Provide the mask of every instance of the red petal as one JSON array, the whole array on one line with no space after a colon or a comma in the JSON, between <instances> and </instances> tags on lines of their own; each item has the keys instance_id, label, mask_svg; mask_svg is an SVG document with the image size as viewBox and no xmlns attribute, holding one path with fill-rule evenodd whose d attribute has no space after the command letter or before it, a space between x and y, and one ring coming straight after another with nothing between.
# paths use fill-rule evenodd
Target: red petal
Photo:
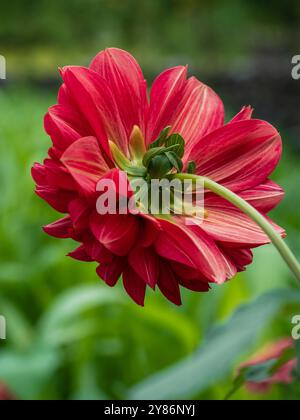
<instances>
[{"instance_id":1,"label":"red petal","mask_svg":"<svg viewBox=\"0 0 300 420\"><path fill-rule=\"evenodd\" d=\"M176 67L161 74L154 83L151 93L149 125L148 128L147 141L150 142L156 139L161 131L167 126L172 126L172 132L181 134L186 142L186 152L185 159L187 160L190 152L194 144L197 140L211 131L221 127L224 123L224 107L222 101L214 91L193 77L186 81L187 68L183 67Z\"/></svg>"},{"instance_id":2,"label":"red petal","mask_svg":"<svg viewBox=\"0 0 300 420\"><path fill-rule=\"evenodd\" d=\"M91 64L90 68L99 74L108 84L116 101L118 109L128 137L129 138L134 125L139 126L145 135L145 124L148 105L147 100L147 86L142 72L137 62L128 52L114 48L110 48L98 54Z\"/></svg>"},{"instance_id":3,"label":"red petal","mask_svg":"<svg viewBox=\"0 0 300 420\"><path fill-rule=\"evenodd\" d=\"M159 262L158 258L154 252L151 248L137 247L130 252L129 257L129 262L131 266L136 272L151 288L155 288L156 283L158 282L159 274Z\"/></svg>"},{"instance_id":4,"label":"red petal","mask_svg":"<svg viewBox=\"0 0 300 420\"><path fill-rule=\"evenodd\" d=\"M143 306L144 306L145 295L146 291L146 284L138 275L135 271L128 267L124 270L123 277L123 284L125 289L128 294L138 305Z\"/></svg>"},{"instance_id":5,"label":"red petal","mask_svg":"<svg viewBox=\"0 0 300 420\"><path fill-rule=\"evenodd\" d=\"M178 107L171 120L172 132L181 134L185 141L185 160L188 160L190 152L195 144L201 138L212 131L220 127L224 124L224 107L222 102L218 95L210 88L196 79L197 78L190 78L187 83L184 95Z\"/></svg>"},{"instance_id":6,"label":"red petal","mask_svg":"<svg viewBox=\"0 0 300 420\"><path fill-rule=\"evenodd\" d=\"M51 236L58 238L73 238L74 234L72 222L69 216L64 218L59 220L51 224L44 227L43 230L48 234Z\"/></svg>"},{"instance_id":7,"label":"red petal","mask_svg":"<svg viewBox=\"0 0 300 420\"><path fill-rule=\"evenodd\" d=\"M195 279L199 277L199 270L197 270L195 269L180 263L174 262L172 262L172 269L176 276L188 279Z\"/></svg>"},{"instance_id":8,"label":"red petal","mask_svg":"<svg viewBox=\"0 0 300 420\"><path fill-rule=\"evenodd\" d=\"M196 279L192 279L178 278L178 281L180 285L189 290L196 292L208 292L210 289L210 285L206 282Z\"/></svg>"},{"instance_id":9,"label":"red petal","mask_svg":"<svg viewBox=\"0 0 300 420\"><path fill-rule=\"evenodd\" d=\"M44 164L45 168L46 184L54 188L62 190L76 190L77 188L76 184L74 180L68 171L61 163L56 161L52 159L45 159Z\"/></svg>"},{"instance_id":10,"label":"red petal","mask_svg":"<svg viewBox=\"0 0 300 420\"><path fill-rule=\"evenodd\" d=\"M53 188L47 187L43 187L37 186L36 190L36 194L48 203L52 207L57 211L63 213L67 213L69 204L76 196L75 192L61 190Z\"/></svg>"},{"instance_id":11,"label":"red petal","mask_svg":"<svg viewBox=\"0 0 300 420\"><path fill-rule=\"evenodd\" d=\"M37 184L41 186L46 184L46 177L45 170L46 172L44 165L38 164L40 163L35 163L32 168L31 171L32 177Z\"/></svg>"},{"instance_id":12,"label":"red petal","mask_svg":"<svg viewBox=\"0 0 300 420\"><path fill-rule=\"evenodd\" d=\"M96 185L99 180L109 169L102 155L96 138L92 137L87 137L78 140L71 145L64 153L61 160L86 195L93 195L96 191Z\"/></svg>"},{"instance_id":13,"label":"red petal","mask_svg":"<svg viewBox=\"0 0 300 420\"><path fill-rule=\"evenodd\" d=\"M100 263L109 263L113 261L113 254L109 251L101 244L91 235L85 235L83 240L85 248L88 254L93 260L94 261L96 261Z\"/></svg>"},{"instance_id":14,"label":"red petal","mask_svg":"<svg viewBox=\"0 0 300 420\"><path fill-rule=\"evenodd\" d=\"M159 75L154 82L151 91L149 116L149 120L146 139L148 143L150 143L155 140L163 129L170 125L170 122L174 113L182 99L184 92L184 88L187 82L186 78L187 74L187 68L180 66L168 70Z\"/></svg>"},{"instance_id":15,"label":"red petal","mask_svg":"<svg viewBox=\"0 0 300 420\"><path fill-rule=\"evenodd\" d=\"M196 161L197 165L197 173L210 178L225 185L228 188L234 191L241 191L252 188L264 182L268 176L272 173L280 160L282 149L282 145L280 136L276 129L266 122L258 120L245 120L238 122L229 124L211 133L202 139L195 145L190 157Z\"/></svg>"},{"instance_id":16,"label":"red petal","mask_svg":"<svg viewBox=\"0 0 300 420\"><path fill-rule=\"evenodd\" d=\"M173 303L178 306L182 305L180 290L179 285L171 269L167 263L162 263L161 266L160 274L158 284L158 286L161 291L166 298Z\"/></svg>"},{"instance_id":17,"label":"red petal","mask_svg":"<svg viewBox=\"0 0 300 420\"><path fill-rule=\"evenodd\" d=\"M248 120L252 118L253 111L254 111L252 107L250 106L244 106L241 111L229 122L233 123L238 121L247 120Z\"/></svg>"},{"instance_id":18,"label":"red petal","mask_svg":"<svg viewBox=\"0 0 300 420\"><path fill-rule=\"evenodd\" d=\"M140 239L139 244L140 246L144 247L148 247L152 245L156 240L161 230L162 230L160 225L159 220L150 215L142 214L140 214L141 219L142 223L143 234Z\"/></svg>"},{"instance_id":19,"label":"red petal","mask_svg":"<svg viewBox=\"0 0 300 420\"><path fill-rule=\"evenodd\" d=\"M273 209L281 202L285 195L284 191L281 187L271 180L267 180L266 182L250 190L242 191L239 195L257 209L265 213L267 213Z\"/></svg>"},{"instance_id":20,"label":"red petal","mask_svg":"<svg viewBox=\"0 0 300 420\"><path fill-rule=\"evenodd\" d=\"M73 224L74 229L79 232L83 231L89 227L89 220L90 210L86 201L80 198L78 198L70 202L68 210Z\"/></svg>"},{"instance_id":21,"label":"red petal","mask_svg":"<svg viewBox=\"0 0 300 420\"><path fill-rule=\"evenodd\" d=\"M71 107L71 108L75 106L75 104L72 100L70 93L67 88L66 84L63 83L60 88L58 94L58 104L61 105L65 105ZM63 78L63 70L59 68L60 74Z\"/></svg>"},{"instance_id":22,"label":"red petal","mask_svg":"<svg viewBox=\"0 0 300 420\"><path fill-rule=\"evenodd\" d=\"M253 247L265 244L270 243L270 239L268 237L255 222L239 210L230 205L228 205L226 201L218 197L211 197L205 201L205 208L207 212L207 216L200 227L215 240L231 244L237 247L242 247L244 246ZM277 228L279 233L284 234L283 230L274 224L272 225Z\"/></svg>"},{"instance_id":23,"label":"red petal","mask_svg":"<svg viewBox=\"0 0 300 420\"><path fill-rule=\"evenodd\" d=\"M80 138L85 137L92 134L91 129L82 122L83 119L82 116L73 109L67 106L57 105L50 108L44 119L44 124L46 132L50 135L53 142L54 148L59 152L60 156L72 143Z\"/></svg>"},{"instance_id":24,"label":"red petal","mask_svg":"<svg viewBox=\"0 0 300 420\"><path fill-rule=\"evenodd\" d=\"M136 242L138 235L140 225L136 217L129 215L121 215L117 214L113 215L107 215L101 216L96 213L94 213L91 218L91 228L95 238L109 250L115 254L120 256L124 256L128 254Z\"/></svg>"},{"instance_id":25,"label":"red petal","mask_svg":"<svg viewBox=\"0 0 300 420\"><path fill-rule=\"evenodd\" d=\"M124 269L126 263L125 262L123 258L121 258L115 257L112 262L108 263L104 263L100 265L97 269L97 273L101 279L107 283L110 287L114 287L120 278Z\"/></svg>"},{"instance_id":26,"label":"red petal","mask_svg":"<svg viewBox=\"0 0 300 420\"><path fill-rule=\"evenodd\" d=\"M129 181L126 172L120 170L116 168L114 168L105 173L105 175L100 179L104 181L106 180L110 180L114 182L111 186L120 200L120 198L125 198L127 199L133 196L133 192ZM126 210L127 208L127 204L128 204L126 199ZM100 191L98 190L97 190L100 194L101 195Z\"/></svg>"},{"instance_id":27,"label":"red petal","mask_svg":"<svg viewBox=\"0 0 300 420\"><path fill-rule=\"evenodd\" d=\"M243 271L245 270L247 265L251 264L253 260L253 254L250 249L228 248L222 248L224 249L224 253L228 256L235 265L236 266L238 271Z\"/></svg>"},{"instance_id":28,"label":"red petal","mask_svg":"<svg viewBox=\"0 0 300 420\"><path fill-rule=\"evenodd\" d=\"M87 253L85 248L83 244L76 249L67 255L70 257L76 260L84 262L92 262L93 260Z\"/></svg>"},{"instance_id":29,"label":"red petal","mask_svg":"<svg viewBox=\"0 0 300 420\"><path fill-rule=\"evenodd\" d=\"M107 83L101 76L92 70L82 67L66 67L63 72L63 77L72 98L80 110L93 129L103 148L110 157L110 152L108 144L108 139L114 141L127 155L128 151L128 140L125 129L122 123L121 119L114 96Z\"/></svg>"},{"instance_id":30,"label":"red petal","mask_svg":"<svg viewBox=\"0 0 300 420\"><path fill-rule=\"evenodd\" d=\"M197 270L210 281L218 283L223 283L227 277L226 269L223 257L216 245L198 226L186 226L182 223L178 224L169 221L161 220L161 224L164 231L159 236L155 244L157 253L167 259L181 263Z\"/></svg>"}]
</instances>

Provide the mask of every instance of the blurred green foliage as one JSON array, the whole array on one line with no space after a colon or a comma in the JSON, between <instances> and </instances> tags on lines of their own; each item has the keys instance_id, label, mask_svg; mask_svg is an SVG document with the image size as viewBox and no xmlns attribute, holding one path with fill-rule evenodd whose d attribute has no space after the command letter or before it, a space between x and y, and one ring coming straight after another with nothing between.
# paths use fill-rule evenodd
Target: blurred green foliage
<instances>
[{"instance_id":1,"label":"blurred green foliage","mask_svg":"<svg viewBox=\"0 0 300 420\"><path fill-rule=\"evenodd\" d=\"M131 303L120 287L110 289L101 283L95 273L95 266L71 260L64 256L77 245L70 241L62 241L46 236L40 227L57 219L58 215L35 195L30 169L34 161L43 161L50 143L43 130L43 116L49 106L55 103L56 87L52 90L48 82L57 71L57 66L68 64L86 64L101 49L110 46L125 48L136 54L149 78L166 66L188 63L214 78L231 70L233 82L227 89L227 118L235 112L232 98L239 88L234 82L243 78L234 65L246 59L251 65L258 50L270 47L277 54L296 54L300 38L299 33L300 3L295 0L285 3L279 0L273 1L271 6L262 1L182 0L63 0L12 0L1 5L0 53L7 58L8 86L0 86L0 313L7 317L7 341L0 341L0 378L6 382L19 399L55 399L147 398L152 397L222 399L232 387L233 373L238 364L268 341L291 334L291 317L300 311L298 293L293 280L273 247L269 246L256 250L254 263L244 274L207 294L184 293L184 307L176 308L159 295L149 292L146 307L142 309ZM289 243L300 259L300 226L299 161L297 127L284 127L282 132L285 146L284 159L273 177L286 189L286 199L273 214L273 218L287 230ZM268 395L251 395L243 388L235 396L240 399L300 398L299 382L289 386L276 386ZM244 96L251 94L260 104L261 91L254 82ZM276 79L268 82L268 91L287 90ZM261 109L274 122L274 110L262 102ZM285 102L284 111L296 116L296 107ZM37 88L27 81L42 78L43 88ZM296 96L294 84L288 94ZM269 292L278 288L288 289L283 292ZM270 100L278 109L277 100Z\"/></svg>"},{"instance_id":2,"label":"blurred green foliage","mask_svg":"<svg viewBox=\"0 0 300 420\"><path fill-rule=\"evenodd\" d=\"M226 1L218 0L91 0L47 0L12 0L1 5L0 46L1 54L8 58L11 73L21 74L40 75L50 71L54 72L54 67L74 62L87 64L96 51L112 46L128 49L138 56L149 71L154 72L163 64L172 64L181 60L202 69L207 69L211 71L221 70L233 61L238 63L256 54L258 50L275 45L296 51L300 41L299 29L300 8L298 0L291 0L287 3L278 0L272 1L272 7L267 6L269 2L237 0Z\"/></svg>"}]
</instances>

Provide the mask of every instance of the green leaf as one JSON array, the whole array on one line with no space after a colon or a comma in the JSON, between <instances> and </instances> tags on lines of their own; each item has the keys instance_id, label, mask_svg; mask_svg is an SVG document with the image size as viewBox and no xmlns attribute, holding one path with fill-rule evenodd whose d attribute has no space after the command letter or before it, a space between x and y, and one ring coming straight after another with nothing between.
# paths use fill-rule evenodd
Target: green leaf
<instances>
[{"instance_id":1,"label":"green leaf","mask_svg":"<svg viewBox=\"0 0 300 420\"><path fill-rule=\"evenodd\" d=\"M173 149L179 158L183 158L185 149L185 144L184 140L181 135L177 134L173 134L165 141L165 145L167 148L173 146L177 146Z\"/></svg>"},{"instance_id":2,"label":"green leaf","mask_svg":"<svg viewBox=\"0 0 300 420\"><path fill-rule=\"evenodd\" d=\"M6 382L8 386L16 396L17 398L26 399L36 399L42 389L51 379L61 362L60 354L56 351L50 350L45 347L36 347L27 352L4 351L0 353L0 365L1 379Z\"/></svg>"},{"instance_id":3,"label":"green leaf","mask_svg":"<svg viewBox=\"0 0 300 420\"><path fill-rule=\"evenodd\" d=\"M250 366L245 370L245 380L247 381L259 383L267 380L273 375L272 371L276 364L276 361L277 360L273 359L256 365Z\"/></svg>"},{"instance_id":4,"label":"green leaf","mask_svg":"<svg viewBox=\"0 0 300 420\"><path fill-rule=\"evenodd\" d=\"M52 337L62 328L63 324L71 320L75 322L76 318L81 315L84 311L101 306L118 302L118 303L122 302L122 298L116 290L105 288L100 286L79 286L65 293L58 298L50 309L45 314L41 320L39 326L40 335L43 340L47 340L47 337Z\"/></svg>"},{"instance_id":5,"label":"green leaf","mask_svg":"<svg viewBox=\"0 0 300 420\"><path fill-rule=\"evenodd\" d=\"M280 289L263 295L254 301L240 307L226 323L215 328L208 335L204 343L195 354L168 368L152 376L133 387L129 393L129 399L179 399L190 398L202 392L230 373L237 358L247 353L253 342L263 331L266 326L277 313L284 304L291 303L297 303L300 299L300 293L294 290Z\"/></svg>"},{"instance_id":6,"label":"green leaf","mask_svg":"<svg viewBox=\"0 0 300 420\"><path fill-rule=\"evenodd\" d=\"M276 360L273 359L263 363L258 364L251 366L244 367L239 373L239 374L234 381L233 387L227 395L226 394L225 400L229 400L241 387L245 385L246 382L254 382L259 383L268 380L272 375L271 369L276 365Z\"/></svg>"},{"instance_id":7,"label":"green leaf","mask_svg":"<svg viewBox=\"0 0 300 420\"><path fill-rule=\"evenodd\" d=\"M0 313L5 314L6 319L9 320L9 338L10 344L15 346L18 349L24 349L30 346L33 338L33 329L24 314L14 305L8 300L0 300Z\"/></svg>"},{"instance_id":8,"label":"green leaf","mask_svg":"<svg viewBox=\"0 0 300 420\"><path fill-rule=\"evenodd\" d=\"M97 364L87 363L81 367L79 374L78 387L73 396L72 399L77 401L86 400L92 401L93 400L97 401L98 400L105 400L109 399L107 395L100 389L97 383L97 379L96 375L97 371Z\"/></svg>"}]
</instances>

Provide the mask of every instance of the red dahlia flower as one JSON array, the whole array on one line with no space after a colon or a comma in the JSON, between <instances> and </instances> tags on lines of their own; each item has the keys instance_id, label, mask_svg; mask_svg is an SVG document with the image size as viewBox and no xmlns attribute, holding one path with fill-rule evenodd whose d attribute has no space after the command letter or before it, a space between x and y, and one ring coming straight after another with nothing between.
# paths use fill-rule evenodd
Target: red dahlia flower
<instances>
[{"instance_id":1,"label":"red dahlia flower","mask_svg":"<svg viewBox=\"0 0 300 420\"><path fill-rule=\"evenodd\" d=\"M152 288L158 287L167 298L177 305L181 304L180 286L195 291L208 292L211 283L222 284L253 261L251 249L270 242L268 236L247 216L223 199L211 192L205 191L205 217L202 224L190 226L185 223L185 215L165 218L159 215L131 214L99 215L96 210L97 184L100 179L115 179L120 169L118 157L122 158L133 167L167 126L170 134L179 134L184 141L184 154L178 164L183 173L191 170L195 174L208 177L229 189L248 202L264 216L280 202L284 194L282 189L268 178L280 160L282 147L280 136L275 128L266 122L252 118L252 108L244 107L230 123L224 124L224 109L222 101L213 90L193 77L187 78L187 67L175 67L164 72L155 79L148 101L146 83L140 67L131 55L118 49L109 49L102 52L94 59L89 67L66 67L61 70L63 82L58 95L58 104L50 108L45 118L45 128L54 143L43 165L36 163L31 172L37 185L36 193L65 217L45 227L45 232L57 238L71 238L80 243L79 248L69 254L73 259L98 262L97 274L110 286L114 286L121 276L127 293L139 304L143 306L147 284ZM176 162L164 172L174 173ZM273 224L280 234L284 236L284 231ZM162 162L152 160L154 167ZM144 175L151 177L144 166Z\"/></svg>"}]
</instances>

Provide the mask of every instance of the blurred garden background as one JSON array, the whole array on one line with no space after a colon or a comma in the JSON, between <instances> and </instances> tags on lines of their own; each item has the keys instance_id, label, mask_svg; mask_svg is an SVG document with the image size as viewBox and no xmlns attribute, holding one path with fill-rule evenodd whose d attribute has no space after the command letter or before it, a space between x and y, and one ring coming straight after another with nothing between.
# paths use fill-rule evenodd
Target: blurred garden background
<instances>
[{"instance_id":1,"label":"blurred garden background","mask_svg":"<svg viewBox=\"0 0 300 420\"><path fill-rule=\"evenodd\" d=\"M19 399L186 399L223 399L231 387L236 367L265 344L275 339L290 336L292 315L300 314L299 289L272 245L256 250L254 263L247 272L208 294L184 293L184 305L177 309L157 294L148 294L145 309L137 308L118 287L112 290L99 281L93 265L76 262L64 256L76 246L69 241L60 241L45 235L40 227L57 219L57 214L35 195L30 169L34 161L42 161L51 143L43 131L43 117L48 107L55 103L60 81L57 68L69 64L88 65L92 57L101 49L112 46L129 50L139 61L150 84L157 73L168 67L179 64L189 64L190 72L215 89L225 101L228 119L244 105L251 104L255 109L255 116L272 122L282 133L285 154L273 178L286 189L286 198L272 216L288 233L288 242L300 261L300 200L299 177L300 151L300 81L291 79L292 57L300 53L300 3L296 0L267 2L234 0L229 2L214 0L34 0L12 0L1 4L0 53L7 60L7 80L0 83L0 313L7 319L7 341L0 341L0 380ZM235 396L240 399L300 399L300 384L296 382L289 386L275 385L269 393L262 395L251 394L243 387Z\"/></svg>"}]
</instances>

